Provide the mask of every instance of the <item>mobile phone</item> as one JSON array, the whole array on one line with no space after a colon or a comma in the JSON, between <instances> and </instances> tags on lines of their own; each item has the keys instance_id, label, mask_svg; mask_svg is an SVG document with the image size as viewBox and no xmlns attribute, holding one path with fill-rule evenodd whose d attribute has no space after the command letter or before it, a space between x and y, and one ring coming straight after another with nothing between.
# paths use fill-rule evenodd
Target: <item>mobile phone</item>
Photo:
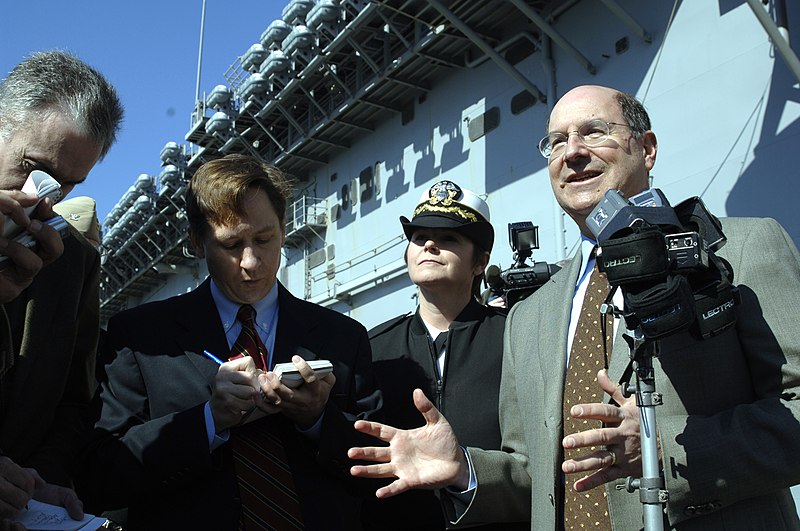
<instances>
[{"instance_id":1,"label":"mobile phone","mask_svg":"<svg viewBox=\"0 0 800 531\"><path fill-rule=\"evenodd\" d=\"M61 216L56 216L44 222L44 223L54 228L59 234L62 239L66 238L70 234L68 222ZM31 234L25 231L13 238L13 241L30 249L35 248L38 242ZM4 267L6 262L9 258L8 256L0 255L0 268Z\"/></svg>"},{"instance_id":2,"label":"mobile phone","mask_svg":"<svg viewBox=\"0 0 800 531\"><path fill-rule=\"evenodd\" d=\"M34 205L24 208L26 215L30 216L34 211L40 202L45 198L50 198L53 203L57 202L61 196L60 184L55 179L45 172L40 170L34 170L29 175L21 190L25 193L30 194L36 194L40 200ZM6 216L3 227L3 238L10 238L18 234L23 232L22 228Z\"/></svg>"},{"instance_id":3,"label":"mobile phone","mask_svg":"<svg viewBox=\"0 0 800 531\"><path fill-rule=\"evenodd\" d=\"M273 371L279 378L282 384L286 385L287 387L294 388L298 387L304 383L304 379L293 363L280 363L275 365ZM333 367L330 361L326 360L309 360L307 362L317 377L321 377L328 373L332 372Z\"/></svg>"}]
</instances>

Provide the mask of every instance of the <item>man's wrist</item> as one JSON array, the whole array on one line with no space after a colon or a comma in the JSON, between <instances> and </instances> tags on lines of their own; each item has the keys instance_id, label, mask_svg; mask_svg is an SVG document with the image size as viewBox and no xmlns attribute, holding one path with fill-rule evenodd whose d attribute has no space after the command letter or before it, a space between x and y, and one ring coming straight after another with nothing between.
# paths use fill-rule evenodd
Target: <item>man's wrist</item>
<instances>
[{"instance_id":1,"label":"man's wrist","mask_svg":"<svg viewBox=\"0 0 800 531\"><path fill-rule=\"evenodd\" d=\"M207 441L209 445L209 451L213 451L223 443L228 441L229 435L229 431L225 430L218 432L215 423L210 405L210 402L206 402L204 406L204 420L206 429Z\"/></svg>"},{"instance_id":2,"label":"man's wrist","mask_svg":"<svg viewBox=\"0 0 800 531\"><path fill-rule=\"evenodd\" d=\"M457 456L458 470L455 480L450 486L450 488L463 492L470 488L472 481L472 469L466 448L462 446L459 446L460 451Z\"/></svg>"}]
</instances>

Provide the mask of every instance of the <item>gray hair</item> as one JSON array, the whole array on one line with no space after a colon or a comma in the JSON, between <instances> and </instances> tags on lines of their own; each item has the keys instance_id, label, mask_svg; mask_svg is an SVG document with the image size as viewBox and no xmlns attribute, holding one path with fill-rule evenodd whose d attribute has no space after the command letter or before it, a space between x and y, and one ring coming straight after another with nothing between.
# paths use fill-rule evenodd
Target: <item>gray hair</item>
<instances>
[{"instance_id":1,"label":"gray hair","mask_svg":"<svg viewBox=\"0 0 800 531\"><path fill-rule=\"evenodd\" d=\"M620 106L624 117L635 138L640 139L645 132L651 129L651 124L649 116L643 104L634 96L624 92L618 91L616 95L616 100Z\"/></svg>"},{"instance_id":2,"label":"gray hair","mask_svg":"<svg viewBox=\"0 0 800 531\"><path fill-rule=\"evenodd\" d=\"M16 66L0 84L0 135L7 139L34 117L41 117L51 113L60 113L71 119L82 133L102 147L100 159L104 158L115 141L122 122L124 112L114 87L97 71L69 53L55 50L34 53Z\"/></svg>"}]
</instances>

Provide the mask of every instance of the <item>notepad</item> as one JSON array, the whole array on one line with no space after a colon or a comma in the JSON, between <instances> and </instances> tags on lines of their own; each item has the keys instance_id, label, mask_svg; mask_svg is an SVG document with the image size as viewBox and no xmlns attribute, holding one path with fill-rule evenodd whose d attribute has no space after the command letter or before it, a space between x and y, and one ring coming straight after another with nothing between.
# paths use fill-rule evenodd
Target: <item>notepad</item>
<instances>
[{"instance_id":1,"label":"notepad","mask_svg":"<svg viewBox=\"0 0 800 531\"><path fill-rule=\"evenodd\" d=\"M77 530L90 531L95 531L106 522L105 518L85 514L83 520L73 520L68 514L65 508L31 499L28 503L26 508L14 521L22 524L30 531L73 531Z\"/></svg>"},{"instance_id":2,"label":"notepad","mask_svg":"<svg viewBox=\"0 0 800 531\"><path fill-rule=\"evenodd\" d=\"M274 366L273 372L279 377L281 382L288 387L294 388L300 386L304 381L298 370L296 368L293 363L280 363ZM332 364L327 360L308 360L308 364L318 378L323 376L328 373L332 372Z\"/></svg>"}]
</instances>

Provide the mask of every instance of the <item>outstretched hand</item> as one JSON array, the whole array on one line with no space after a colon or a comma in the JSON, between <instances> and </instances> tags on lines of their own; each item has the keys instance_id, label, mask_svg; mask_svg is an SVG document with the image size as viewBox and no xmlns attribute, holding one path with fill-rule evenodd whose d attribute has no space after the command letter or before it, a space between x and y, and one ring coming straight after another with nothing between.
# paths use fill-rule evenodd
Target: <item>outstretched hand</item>
<instances>
[{"instance_id":1,"label":"outstretched hand","mask_svg":"<svg viewBox=\"0 0 800 531\"><path fill-rule=\"evenodd\" d=\"M377 463L372 465L356 465L351 468L351 474L356 477L375 478L397 478L392 483L375 491L378 498L387 498L412 489L433 489L452 486L465 491L469 481L469 468L464 454L448 421L433 405L420 389L416 389L413 394L414 404L426 421L426 426L409 430L398 429L384 424L360 420L355 423L355 429L389 443L389 447L374 447L352 448L347 452L350 459L370 461Z\"/></svg>"},{"instance_id":2,"label":"outstretched hand","mask_svg":"<svg viewBox=\"0 0 800 531\"><path fill-rule=\"evenodd\" d=\"M598 384L619 406L612 404L579 404L572 407L570 413L575 418L599 420L603 422L605 427L576 433L565 437L562 443L564 448L601 447L598 451L590 453L580 458L567 460L562 465L562 471L567 474L589 473L575 482L575 491L582 492L619 478L630 476L639 477L642 470L639 413L634 396L624 397L621 388L610 379L605 369L598 372Z\"/></svg>"}]
</instances>

